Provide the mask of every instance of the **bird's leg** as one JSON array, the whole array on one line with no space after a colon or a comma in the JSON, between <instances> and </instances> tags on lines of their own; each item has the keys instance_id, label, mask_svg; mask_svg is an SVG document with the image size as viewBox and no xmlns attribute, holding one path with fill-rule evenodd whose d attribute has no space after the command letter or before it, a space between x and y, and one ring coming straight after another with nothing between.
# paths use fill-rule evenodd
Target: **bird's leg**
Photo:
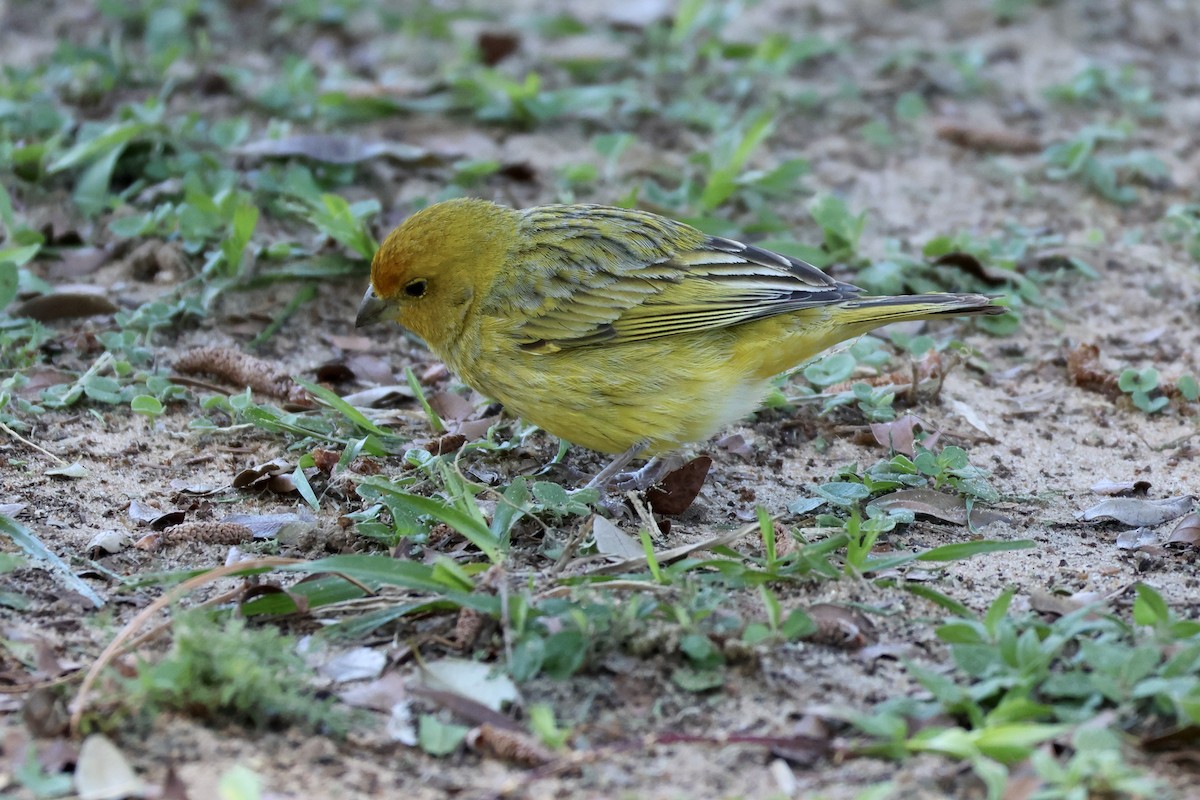
<instances>
[{"instance_id":1,"label":"bird's leg","mask_svg":"<svg viewBox=\"0 0 1200 800\"><path fill-rule=\"evenodd\" d=\"M594 488L603 491L616 476L648 446L649 440L643 440L636 443L626 451L618 455L592 479L588 482L584 488ZM652 459L651 463L658 459Z\"/></svg>"}]
</instances>

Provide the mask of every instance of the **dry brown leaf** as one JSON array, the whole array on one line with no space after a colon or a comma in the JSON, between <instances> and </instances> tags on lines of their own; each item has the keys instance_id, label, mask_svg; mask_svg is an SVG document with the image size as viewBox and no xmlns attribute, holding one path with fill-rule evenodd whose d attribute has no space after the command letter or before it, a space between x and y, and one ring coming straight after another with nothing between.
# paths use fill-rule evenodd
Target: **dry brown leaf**
<instances>
[{"instance_id":1,"label":"dry brown leaf","mask_svg":"<svg viewBox=\"0 0 1200 800\"><path fill-rule=\"evenodd\" d=\"M937 266L950 266L958 269L990 286L999 287L1008 285L1013 278L1012 274L1007 270L991 267L985 264L976 256L970 253L959 251L954 251L939 256L932 262Z\"/></svg>"},{"instance_id":2,"label":"dry brown leaf","mask_svg":"<svg viewBox=\"0 0 1200 800\"><path fill-rule=\"evenodd\" d=\"M656 513L671 515L681 514L691 506L702 487L713 462L710 456L701 455L668 474L656 485L646 492L646 504Z\"/></svg>"},{"instance_id":3,"label":"dry brown leaf","mask_svg":"<svg viewBox=\"0 0 1200 800\"><path fill-rule=\"evenodd\" d=\"M497 30L487 30L479 33L476 43L480 54L481 61L488 66L494 66L518 50L521 40L519 34L513 31Z\"/></svg>"},{"instance_id":4,"label":"dry brown leaf","mask_svg":"<svg viewBox=\"0 0 1200 800\"><path fill-rule=\"evenodd\" d=\"M238 489L267 487L271 478L290 473L294 467L284 458L277 458L263 464L245 468L235 475L232 481L232 487Z\"/></svg>"},{"instance_id":5,"label":"dry brown leaf","mask_svg":"<svg viewBox=\"0 0 1200 800\"><path fill-rule=\"evenodd\" d=\"M840 648L858 650L874 641L874 627L861 612L838 605L827 603L820 603L807 608L806 612L816 625L816 631L804 639L817 643Z\"/></svg>"},{"instance_id":6,"label":"dry brown leaf","mask_svg":"<svg viewBox=\"0 0 1200 800\"><path fill-rule=\"evenodd\" d=\"M870 429L871 433L877 443L896 452L912 457L914 453L915 434L923 425L919 419L911 415L905 415L890 422L870 423Z\"/></svg>"},{"instance_id":7,"label":"dry brown leaf","mask_svg":"<svg viewBox=\"0 0 1200 800\"><path fill-rule=\"evenodd\" d=\"M66 319L112 314L120 310L117 305L93 287L81 287L74 291L60 289L52 294L35 297L18 304L11 312L12 317L28 317L43 323Z\"/></svg>"},{"instance_id":8,"label":"dry brown leaf","mask_svg":"<svg viewBox=\"0 0 1200 800\"><path fill-rule=\"evenodd\" d=\"M1011 129L984 127L954 120L942 119L935 122L935 132L938 138L964 148L987 152L1002 152L1020 154L1039 152L1042 148L1040 140L1036 136Z\"/></svg>"},{"instance_id":9,"label":"dry brown leaf","mask_svg":"<svg viewBox=\"0 0 1200 800\"><path fill-rule=\"evenodd\" d=\"M1067 353L1067 369L1069 377L1074 384L1088 390L1102 394L1110 399L1114 400L1124 395L1119 387L1118 378L1115 374L1100 367L1099 361L1100 351L1097 345L1089 343L1082 343Z\"/></svg>"},{"instance_id":10,"label":"dry brown leaf","mask_svg":"<svg viewBox=\"0 0 1200 800\"><path fill-rule=\"evenodd\" d=\"M1200 546L1200 512L1194 511L1181 519L1168 538L1165 543L1188 545L1194 548Z\"/></svg>"}]
</instances>

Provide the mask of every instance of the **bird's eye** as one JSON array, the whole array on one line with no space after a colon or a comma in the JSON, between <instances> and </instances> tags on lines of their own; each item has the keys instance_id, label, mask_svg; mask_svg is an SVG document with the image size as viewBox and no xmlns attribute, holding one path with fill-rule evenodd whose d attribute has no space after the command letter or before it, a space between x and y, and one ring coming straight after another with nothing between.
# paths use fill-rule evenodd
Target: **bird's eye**
<instances>
[{"instance_id":1,"label":"bird's eye","mask_svg":"<svg viewBox=\"0 0 1200 800\"><path fill-rule=\"evenodd\" d=\"M415 279L404 285L404 291L407 296L416 298L421 297L426 293L427 283L426 279Z\"/></svg>"}]
</instances>

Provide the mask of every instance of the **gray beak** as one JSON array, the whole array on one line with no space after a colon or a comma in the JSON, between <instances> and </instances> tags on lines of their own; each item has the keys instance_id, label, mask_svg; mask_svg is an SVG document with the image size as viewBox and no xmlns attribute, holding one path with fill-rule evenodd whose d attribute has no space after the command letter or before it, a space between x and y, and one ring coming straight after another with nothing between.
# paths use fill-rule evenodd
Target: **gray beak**
<instances>
[{"instance_id":1,"label":"gray beak","mask_svg":"<svg viewBox=\"0 0 1200 800\"><path fill-rule=\"evenodd\" d=\"M388 305L374 293L373 286L368 288L358 308L355 325L359 328L379 322L385 318L388 311Z\"/></svg>"}]
</instances>

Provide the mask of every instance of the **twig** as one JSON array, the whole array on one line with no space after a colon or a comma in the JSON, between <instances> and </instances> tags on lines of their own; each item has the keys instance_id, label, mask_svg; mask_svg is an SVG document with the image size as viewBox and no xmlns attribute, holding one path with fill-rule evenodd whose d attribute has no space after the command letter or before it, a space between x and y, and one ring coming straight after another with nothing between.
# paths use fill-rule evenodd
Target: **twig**
<instances>
[{"instance_id":1,"label":"twig","mask_svg":"<svg viewBox=\"0 0 1200 800\"><path fill-rule=\"evenodd\" d=\"M731 544L744 536L751 534L759 529L759 523L756 521L736 530L715 536L705 540L656 553L655 558L661 564L667 564L681 559L696 551L710 549ZM583 574L588 575L601 575L619 573L642 567L647 563L645 555L615 563L602 565ZM779 519L783 515L776 515L772 520Z\"/></svg>"},{"instance_id":2,"label":"twig","mask_svg":"<svg viewBox=\"0 0 1200 800\"><path fill-rule=\"evenodd\" d=\"M154 615L188 593L214 581L249 570L303 563L304 560L278 557L262 557L216 568L181 583L153 602L135 616L117 635L90 667L71 704L70 731L78 735L90 691L101 673L115 658L137 630Z\"/></svg>"},{"instance_id":3,"label":"twig","mask_svg":"<svg viewBox=\"0 0 1200 800\"><path fill-rule=\"evenodd\" d=\"M24 438L4 423L0 421L0 430L6 433L12 438L41 453L48 457L60 465L64 465L68 462L33 442Z\"/></svg>"}]
</instances>

